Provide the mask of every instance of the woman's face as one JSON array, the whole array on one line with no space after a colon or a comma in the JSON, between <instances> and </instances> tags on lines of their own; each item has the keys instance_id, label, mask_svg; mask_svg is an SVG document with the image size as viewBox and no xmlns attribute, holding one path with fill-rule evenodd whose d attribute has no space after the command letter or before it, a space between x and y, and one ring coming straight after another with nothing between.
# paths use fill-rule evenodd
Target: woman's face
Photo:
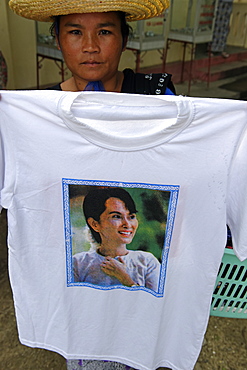
<instances>
[{"instance_id":1,"label":"woman's face","mask_svg":"<svg viewBox=\"0 0 247 370\"><path fill-rule=\"evenodd\" d=\"M129 210L125 206L124 202L117 198L112 197L108 199L105 204L106 209L100 216L99 222L94 220L92 227L101 235L102 245L114 245L118 246L123 244L127 244L131 243L137 229L138 225L138 221L135 214L131 214Z\"/></svg>"},{"instance_id":2,"label":"woman's face","mask_svg":"<svg viewBox=\"0 0 247 370\"><path fill-rule=\"evenodd\" d=\"M81 80L87 84L88 81L98 81L107 82L116 76L120 59L123 49L123 40L121 32L121 22L116 12L106 12L104 13L73 14L60 17L59 38L58 43L59 47L62 52L66 65L76 79Z\"/></svg>"}]
</instances>

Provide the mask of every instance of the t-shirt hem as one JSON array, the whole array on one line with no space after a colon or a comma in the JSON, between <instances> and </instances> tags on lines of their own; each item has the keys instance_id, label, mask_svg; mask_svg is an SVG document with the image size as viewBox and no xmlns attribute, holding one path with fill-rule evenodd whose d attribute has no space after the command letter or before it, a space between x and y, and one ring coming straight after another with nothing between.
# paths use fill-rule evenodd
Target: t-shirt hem
<instances>
[{"instance_id":1,"label":"t-shirt hem","mask_svg":"<svg viewBox=\"0 0 247 370\"><path fill-rule=\"evenodd\" d=\"M123 364L134 368L140 370L154 370L158 368L159 367L166 367L170 368L174 370L184 370L184 369L177 367L169 362L167 361L162 361L157 364L153 367L148 367L136 362L131 361L124 358L113 356L84 355L80 354L81 355L73 354L68 354L64 351L57 347L51 345L38 342L34 342L20 338L21 345L22 344L28 346L28 347L37 348L48 350L55 352L64 357L65 360L78 360L82 359L87 360L104 360L122 363ZM191 369L186 369L189 370Z\"/></svg>"}]
</instances>

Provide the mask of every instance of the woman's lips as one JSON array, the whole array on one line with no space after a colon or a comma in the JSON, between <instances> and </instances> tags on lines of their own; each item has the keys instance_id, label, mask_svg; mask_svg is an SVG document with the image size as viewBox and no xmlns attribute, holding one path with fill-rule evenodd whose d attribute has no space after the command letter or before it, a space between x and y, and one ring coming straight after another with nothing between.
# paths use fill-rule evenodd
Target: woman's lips
<instances>
[{"instance_id":1,"label":"woman's lips","mask_svg":"<svg viewBox=\"0 0 247 370\"><path fill-rule=\"evenodd\" d=\"M92 61L87 61L80 63L84 65L89 65L93 66L101 64L100 62Z\"/></svg>"}]
</instances>

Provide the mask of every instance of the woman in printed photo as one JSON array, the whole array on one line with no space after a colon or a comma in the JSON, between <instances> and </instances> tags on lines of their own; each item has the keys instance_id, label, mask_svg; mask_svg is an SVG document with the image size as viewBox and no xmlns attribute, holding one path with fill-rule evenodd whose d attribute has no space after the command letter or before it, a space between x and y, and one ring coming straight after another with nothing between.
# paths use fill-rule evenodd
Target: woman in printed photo
<instances>
[{"instance_id":1,"label":"woman in printed photo","mask_svg":"<svg viewBox=\"0 0 247 370\"><path fill-rule=\"evenodd\" d=\"M74 276L74 282L85 282L102 286L122 285L130 287L141 286L157 291L160 269L160 263L152 253L138 250L130 250L126 248L132 241L138 228L137 211L134 201L130 195L125 189L110 187L108 188L97 188L89 191L84 200L83 205L84 216L90 231L92 240L95 247L89 251L78 253L73 256Z\"/></svg>"}]
</instances>

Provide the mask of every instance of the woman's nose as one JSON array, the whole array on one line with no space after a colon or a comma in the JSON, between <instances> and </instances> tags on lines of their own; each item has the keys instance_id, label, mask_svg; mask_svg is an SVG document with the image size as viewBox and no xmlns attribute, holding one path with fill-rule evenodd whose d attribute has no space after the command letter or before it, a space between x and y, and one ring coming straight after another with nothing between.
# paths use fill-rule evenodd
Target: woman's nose
<instances>
[{"instance_id":1,"label":"woman's nose","mask_svg":"<svg viewBox=\"0 0 247 370\"><path fill-rule=\"evenodd\" d=\"M131 225L131 224L130 220L126 217L124 217L123 221L123 225L125 228L129 228Z\"/></svg>"},{"instance_id":2,"label":"woman's nose","mask_svg":"<svg viewBox=\"0 0 247 370\"><path fill-rule=\"evenodd\" d=\"M82 51L85 52L90 53L94 53L99 51L99 47L96 36L90 35L84 35L82 45Z\"/></svg>"}]
</instances>

